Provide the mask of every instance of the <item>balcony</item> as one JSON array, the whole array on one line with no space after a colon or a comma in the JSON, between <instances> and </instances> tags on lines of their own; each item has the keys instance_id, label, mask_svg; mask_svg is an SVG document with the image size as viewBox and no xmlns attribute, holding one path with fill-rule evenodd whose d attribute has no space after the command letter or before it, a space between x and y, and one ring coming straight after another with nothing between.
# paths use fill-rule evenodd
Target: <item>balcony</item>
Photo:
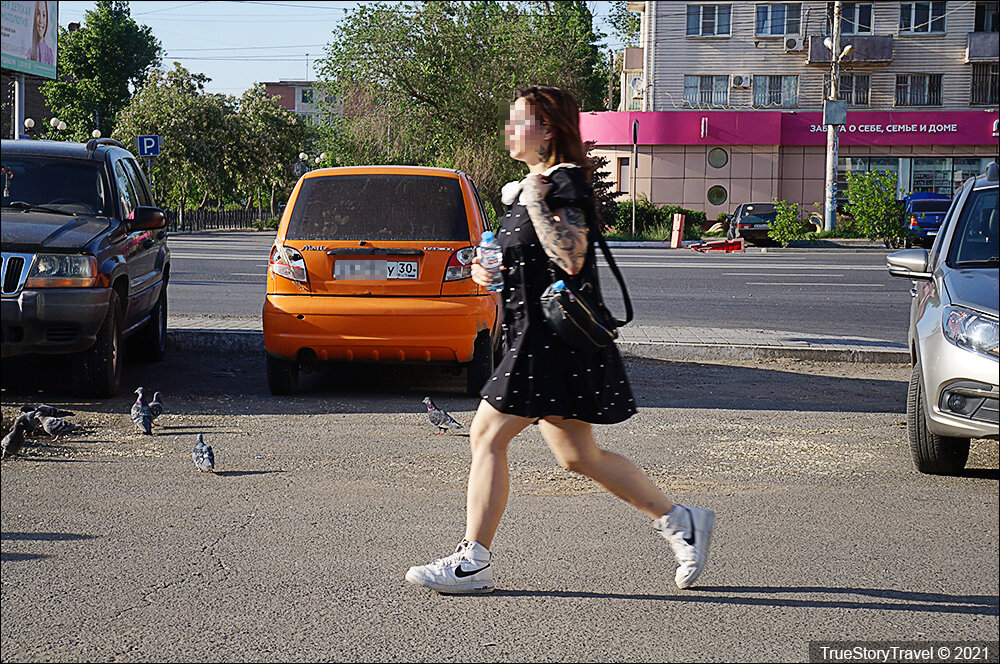
<instances>
[{"instance_id":1,"label":"balcony","mask_svg":"<svg viewBox=\"0 0 1000 664\"><path fill-rule=\"evenodd\" d=\"M891 34L882 36L850 36L841 38L841 49L848 44L854 45L854 51L842 59L841 63L887 63L893 60L893 38ZM831 60L830 50L822 43L826 35L809 35L809 43L808 64L830 65Z\"/></svg>"},{"instance_id":2,"label":"balcony","mask_svg":"<svg viewBox=\"0 0 1000 664\"><path fill-rule=\"evenodd\" d=\"M995 32L974 32L968 34L967 46L965 60L966 63L982 62L996 62L1000 56L1000 40Z\"/></svg>"}]
</instances>

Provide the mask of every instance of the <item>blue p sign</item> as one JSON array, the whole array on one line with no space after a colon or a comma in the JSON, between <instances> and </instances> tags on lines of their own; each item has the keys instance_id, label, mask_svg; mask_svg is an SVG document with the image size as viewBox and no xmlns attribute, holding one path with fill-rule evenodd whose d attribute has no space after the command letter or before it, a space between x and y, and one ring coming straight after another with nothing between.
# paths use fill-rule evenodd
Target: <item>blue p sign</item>
<instances>
[{"instance_id":1,"label":"blue p sign","mask_svg":"<svg viewBox=\"0 0 1000 664\"><path fill-rule=\"evenodd\" d=\"M146 157L155 157L159 155L160 151L160 145L161 137L157 135L149 135L147 136L139 136L137 139L139 156Z\"/></svg>"}]
</instances>

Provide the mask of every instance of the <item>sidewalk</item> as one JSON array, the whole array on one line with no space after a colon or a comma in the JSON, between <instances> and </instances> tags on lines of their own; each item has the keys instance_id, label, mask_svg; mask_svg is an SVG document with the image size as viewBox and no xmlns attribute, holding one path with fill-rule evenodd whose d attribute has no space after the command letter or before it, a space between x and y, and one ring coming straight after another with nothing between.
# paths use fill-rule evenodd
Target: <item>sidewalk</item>
<instances>
[{"instance_id":1,"label":"sidewalk","mask_svg":"<svg viewBox=\"0 0 1000 664\"><path fill-rule=\"evenodd\" d=\"M824 239L811 241L803 240L792 241L788 247L774 246L759 247L749 244L744 245L747 253L805 252L820 250L835 250L846 253L865 251L863 252L880 251L888 253L895 250L886 248L882 243L878 243L864 238L845 238L843 239ZM672 248L670 242L662 241L607 241L608 246L612 248L645 248L668 249ZM697 244L701 241L685 240L679 249L688 249L692 245ZM702 240L708 242L723 239L707 237Z\"/></svg>"},{"instance_id":2,"label":"sidewalk","mask_svg":"<svg viewBox=\"0 0 1000 664\"><path fill-rule=\"evenodd\" d=\"M672 326L630 325L619 330L618 346L622 353L639 356L681 360L751 360L783 357L819 361L882 363L909 363L909 354L905 344L872 339L767 330ZM178 349L213 352L231 350L251 352L264 351L261 319L257 317L234 317L170 315L168 319L168 342Z\"/></svg>"}]
</instances>

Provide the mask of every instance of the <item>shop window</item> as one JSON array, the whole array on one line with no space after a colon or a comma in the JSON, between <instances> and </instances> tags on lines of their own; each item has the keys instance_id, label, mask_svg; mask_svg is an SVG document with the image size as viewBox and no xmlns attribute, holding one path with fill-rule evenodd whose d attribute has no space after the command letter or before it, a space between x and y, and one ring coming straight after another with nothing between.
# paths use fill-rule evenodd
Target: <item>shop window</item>
<instances>
[{"instance_id":1,"label":"shop window","mask_svg":"<svg viewBox=\"0 0 1000 664\"><path fill-rule=\"evenodd\" d=\"M909 33L945 33L945 8L946 2L941 1L933 2L900 3L900 10L899 31Z\"/></svg>"},{"instance_id":2,"label":"shop window","mask_svg":"<svg viewBox=\"0 0 1000 664\"><path fill-rule=\"evenodd\" d=\"M756 4L756 11L755 34L759 36L782 36L787 34L796 35L800 33L801 3L783 3L779 4Z\"/></svg>"},{"instance_id":3,"label":"shop window","mask_svg":"<svg viewBox=\"0 0 1000 664\"><path fill-rule=\"evenodd\" d=\"M980 1L976 3L974 32L996 32L1000 31L1000 20L998 20L998 10L1000 10L1000 2L988 2Z\"/></svg>"},{"instance_id":4,"label":"shop window","mask_svg":"<svg viewBox=\"0 0 1000 664\"><path fill-rule=\"evenodd\" d=\"M937 193L948 195L952 195L952 158L916 158L912 159L911 191Z\"/></svg>"},{"instance_id":5,"label":"shop window","mask_svg":"<svg viewBox=\"0 0 1000 664\"><path fill-rule=\"evenodd\" d=\"M685 105L694 107L723 106L728 105L729 81L728 75L710 75L706 76L685 76Z\"/></svg>"},{"instance_id":6,"label":"shop window","mask_svg":"<svg viewBox=\"0 0 1000 664\"><path fill-rule=\"evenodd\" d=\"M686 36L729 36L731 32L731 5L701 5L689 4L687 7Z\"/></svg>"},{"instance_id":7,"label":"shop window","mask_svg":"<svg viewBox=\"0 0 1000 664\"><path fill-rule=\"evenodd\" d=\"M848 102L848 104L856 106L869 106L870 75L866 74L841 74L838 89L838 98ZM828 74L824 80L824 98L829 98L830 90L830 77Z\"/></svg>"},{"instance_id":8,"label":"shop window","mask_svg":"<svg viewBox=\"0 0 1000 664\"><path fill-rule=\"evenodd\" d=\"M843 2L841 16L841 35L872 34L872 25L873 3L849 2ZM827 2L827 13L826 34L831 35L833 31L832 29L834 2Z\"/></svg>"},{"instance_id":9,"label":"shop window","mask_svg":"<svg viewBox=\"0 0 1000 664\"><path fill-rule=\"evenodd\" d=\"M953 158L952 181L952 192L947 192L950 194L957 190L965 181L984 172L987 166L995 158L989 157L971 157L967 158Z\"/></svg>"},{"instance_id":10,"label":"shop window","mask_svg":"<svg viewBox=\"0 0 1000 664\"><path fill-rule=\"evenodd\" d=\"M618 191L622 193L630 193L630 157L624 157L622 158L618 158Z\"/></svg>"},{"instance_id":11,"label":"shop window","mask_svg":"<svg viewBox=\"0 0 1000 664\"><path fill-rule=\"evenodd\" d=\"M725 187L721 185L714 185L708 189L707 196L709 203L716 206L724 204L728 198L728 193Z\"/></svg>"},{"instance_id":12,"label":"shop window","mask_svg":"<svg viewBox=\"0 0 1000 664\"><path fill-rule=\"evenodd\" d=\"M914 106L941 105L941 74L933 74L929 75L896 75L896 93L895 98L896 106Z\"/></svg>"},{"instance_id":13,"label":"shop window","mask_svg":"<svg viewBox=\"0 0 1000 664\"><path fill-rule=\"evenodd\" d=\"M973 63L972 69L971 105L996 105L998 101L998 70L1000 66L996 63Z\"/></svg>"},{"instance_id":14,"label":"shop window","mask_svg":"<svg viewBox=\"0 0 1000 664\"><path fill-rule=\"evenodd\" d=\"M758 107L767 107L771 106L792 107L797 106L797 89L798 77L794 75L783 76L769 75L753 75L753 106Z\"/></svg>"},{"instance_id":15,"label":"shop window","mask_svg":"<svg viewBox=\"0 0 1000 664\"><path fill-rule=\"evenodd\" d=\"M729 157L728 152L723 148L717 147L710 150L707 158L709 165L715 168L722 168L728 163Z\"/></svg>"}]
</instances>

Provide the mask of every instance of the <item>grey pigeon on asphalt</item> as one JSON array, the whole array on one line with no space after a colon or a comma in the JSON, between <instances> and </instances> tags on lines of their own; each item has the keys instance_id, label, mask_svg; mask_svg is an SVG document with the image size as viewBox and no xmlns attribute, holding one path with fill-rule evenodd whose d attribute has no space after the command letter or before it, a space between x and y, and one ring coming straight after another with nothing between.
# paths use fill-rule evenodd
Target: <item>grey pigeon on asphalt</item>
<instances>
[{"instance_id":1,"label":"grey pigeon on asphalt","mask_svg":"<svg viewBox=\"0 0 1000 664\"><path fill-rule=\"evenodd\" d=\"M155 391L152 399L149 404L152 420L155 425L155 419L162 415L163 411L162 396L160 391Z\"/></svg>"},{"instance_id":2,"label":"grey pigeon on asphalt","mask_svg":"<svg viewBox=\"0 0 1000 664\"><path fill-rule=\"evenodd\" d=\"M152 434L152 417L149 405L144 401L144 388L140 386L136 389L137 399L133 405L130 412L131 418L140 433L148 434Z\"/></svg>"},{"instance_id":3,"label":"grey pigeon on asphalt","mask_svg":"<svg viewBox=\"0 0 1000 664\"><path fill-rule=\"evenodd\" d=\"M77 427L73 424L61 418L55 417L40 416L36 418L40 423L42 428L48 435L53 436L56 441L60 437L58 436L76 431Z\"/></svg>"},{"instance_id":4,"label":"grey pigeon on asphalt","mask_svg":"<svg viewBox=\"0 0 1000 664\"><path fill-rule=\"evenodd\" d=\"M430 423L439 429L436 434L443 433L450 429L458 429L463 426L445 411L436 407L430 397L426 397L423 401L427 408L427 413Z\"/></svg>"},{"instance_id":5,"label":"grey pigeon on asphalt","mask_svg":"<svg viewBox=\"0 0 1000 664\"><path fill-rule=\"evenodd\" d=\"M192 452L192 458L197 468L201 472L214 472L214 455L212 447L205 444L203 434L199 433L197 437L197 442Z\"/></svg>"},{"instance_id":6,"label":"grey pigeon on asphalt","mask_svg":"<svg viewBox=\"0 0 1000 664\"><path fill-rule=\"evenodd\" d=\"M25 421L19 416L15 421L11 430L2 440L0 452L0 458L6 458L8 454L12 456L18 454L24 443L24 438L23 434L26 426Z\"/></svg>"},{"instance_id":7,"label":"grey pigeon on asphalt","mask_svg":"<svg viewBox=\"0 0 1000 664\"><path fill-rule=\"evenodd\" d=\"M39 414L33 410L29 412L24 412L16 418L15 423L21 422L23 431L29 435L33 435L43 430Z\"/></svg>"},{"instance_id":8,"label":"grey pigeon on asphalt","mask_svg":"<svg viewBox=\"0 0 1000 664\"><path fill-rule=\"evenodd\" d=\"M25 405L21 407L20 412L25 413L35 412L41 415L49 417L63 417L76 415L74 412L62 409L50 405L42 404L37 405Z\"/></svg>"}]
</instances>

